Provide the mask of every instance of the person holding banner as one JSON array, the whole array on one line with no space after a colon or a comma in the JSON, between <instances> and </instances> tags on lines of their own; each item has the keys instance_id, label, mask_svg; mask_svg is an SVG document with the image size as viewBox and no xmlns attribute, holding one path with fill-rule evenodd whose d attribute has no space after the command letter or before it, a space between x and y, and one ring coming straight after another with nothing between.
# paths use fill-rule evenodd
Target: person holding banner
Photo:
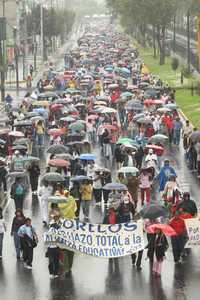
<instances>
[{"instance_id":1,"label":"person holding banner","mask_svg":"<svg viewBox=\"0 0 200 300\"><path fill-rule=\"evenodd\" d=\"M45 256L48 257L49 261L48 269L49 269L50 278L53 279L58 277L59 275L59 264L60 250L58 246L51 244L53 245L49 245ZM60 216L57 214L56 216L55 214L49 225L50 228L60 229Z\"/></svg>"},{"instance_id":2,"label":"person holding banner","mask_svg":"<svg viewBox=\"0 0 200 300\"><path fill-rule=\"evenodd\" d=\"M123 197L122 196L122 201L120 204L119 208L119 212L121 219L121 223L127 223L134 219L135 213L135 207L133 203L129 197ZM132 262L133 267L136 263L137 270L139 271L143 268L141 268L141 263L143 252L143 250L142 250L138 252L138 256L137 253L133 253L131 256ZM127 191L123 192L125 193L126 192L127 194ZM128 196L128 194L126 195Z\"/></svg>"},{"instance_id":3,"label":"person holding banner","mask_svg":"<svg viewBox=\"0 0 200 300\"><path fill-rule=\"evenodd\" d=\"M110 224L115 225L113 224L118 224L122 223L122 216L121 216L119 208L120 204L120 199L114 199L110 198L108 203L108 207L109 207L105 214L103 221L103 224ZM118 258L109 258L109 265L112 269L114 264L116 270L118 270L119 266Z\"/></svg>"}]
</instances>

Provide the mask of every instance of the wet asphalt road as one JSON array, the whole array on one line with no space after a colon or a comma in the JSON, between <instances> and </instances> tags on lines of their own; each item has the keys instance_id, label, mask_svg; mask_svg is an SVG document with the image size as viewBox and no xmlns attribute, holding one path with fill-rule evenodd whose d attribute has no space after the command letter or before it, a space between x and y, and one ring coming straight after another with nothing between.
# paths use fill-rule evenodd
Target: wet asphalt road
<instances>
[{"instance_id":1,"label":"wet asphalt road","mask_svg":"<svg viewBox=\"0 0 200 300\"><path fill-rule=\"evenodd\" d=\"M126 257L119 259L119 267L113 270L106 259L98 259L83 255L75 255L74 263L71 277L67 278L61 277L53 281L49 280L48 263L45 257L45 248L42 241L43 229L41 222L39 203L37 197L32 198L30 193L25 200L25 215L31 217L36 228L40 239L40 243L34 251L33 270L24 269L23 263L16 261L14 246L10 231L11 222L14 214L14 204L10 201L5 214L8 229L4 239L3 259L0 263L0 299L5 300L19 300L23 299L32 300L66 300L70 299L75 300L127 300L131 299L144 300L187 300L191 299L195 300L199 300L200 256L199 251L193 251L191 255L184 264L177 266L174 265L171 249L168 250L166 259L163 266L162 278L153 278L150 273L148 260L146 260L146 251L144 251L142 263L142 271L138 272L131 264L131 257ZM177 171L180 184L184 190L190 190L193 198L199 203L199 180L195 179L195 176L189 172L185 165L183 149L179 150L172 148L165 153L170 159ZM94 222L101 222L102 218L102 209L93 206L91 220ZM95 150L98 156L98 160L100 163L99 150Z\"/></svg>"},{"instance_id":2,"label":"wet asphalt road","mask_svg":"<svg viewBox=\"0 0 200 300\"><path fill-rule=\"evenodd\" d=\"M14 211L14 204L10 202L5 215L8 226L8 231L4 240L4 246L3 259L0 265L0 291L1 299L7 300L12 299L18 300L22 299L37 300L50 299L48 300L83 299L99 300L108 299L122 299L126 300L134 298L144 300L154 300L159 299L174 300L199 299L200 256L199 251L193 252L184 264L177 266L174 265L171 249L168 250L166 259L163 266L162 279L152 277L149 271L149 264L146 258L146 251L144 251L142 266L142 271L138 272L131 264L131 258L127 257L119 259L119 268L113 270L106 259L98 259L87 256L75 254L72 276L66 279L62 277L51 281L48 274L47 261L45 257L45 248L41 240L38 247L34 251L33 271L24 269L22 262L16 262L15 253L12 239L9 234L10 230L10 226ZM178 151L172 148L166 155L168 156L174 165L179 175L181 185L187 190L189 186L193 195L197 200L199 187L197 183L184 165L183 155L182 150ZM40 238L42 241L43 228L41 222L39 204L37 198L29 194L25 202L25 215L32 217L33 223L36 227ZM102 209L93 206L91 218L93 222L101 222L102 216ZM99 150L94 150L97 155Z\"/></svg>"}]
</instances>

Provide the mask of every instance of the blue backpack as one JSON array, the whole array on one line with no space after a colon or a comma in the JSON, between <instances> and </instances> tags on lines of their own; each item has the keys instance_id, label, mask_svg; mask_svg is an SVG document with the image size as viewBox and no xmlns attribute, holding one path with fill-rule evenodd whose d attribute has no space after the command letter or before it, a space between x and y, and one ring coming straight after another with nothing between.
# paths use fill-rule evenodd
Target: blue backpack
<instances>
[{"instance_id":1,"label":"blue backpack","mask_svg":"<svg viewBox=\"0 0 200 300\"><path fill-rule=\"evenodd\" d=\"M18 184L16 188L15 193L18 197L19 196L23 195L24 191L24 189L22 185Z\"/></svg>"}]
</instances>

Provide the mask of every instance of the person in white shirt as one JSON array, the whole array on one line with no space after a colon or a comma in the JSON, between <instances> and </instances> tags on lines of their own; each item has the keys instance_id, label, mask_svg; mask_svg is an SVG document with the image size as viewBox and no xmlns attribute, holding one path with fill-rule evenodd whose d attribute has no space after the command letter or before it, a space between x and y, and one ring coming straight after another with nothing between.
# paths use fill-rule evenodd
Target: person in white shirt
<instances>
[{"instance_id":1,"label":"person in white shirt","mask_svg":"<svg viewBox=\"0 0 200 300\"><path fill-rule=\"evenodd\" d=\"M184 127L183 128L182 132L183 142L183 146L185 150L188 148L189 142L189 138L193 131L193 127L190 123L189 120L186 120L186 123Z\"/></svg>"},{"instance_id":2,"label":"person in white shirt","mask_svg":"<svg viewBox=\"0 0 200 300\"><path fill-rule=\"evenodd\" d=\"M155 134L159 132L160 130L160 128L161 122L157 116L152 119L153 123L152 123L155 133Z\"/></svg>"},{"instance_id":3,"label":"person in white shirt","mask_svg":"<svg viewBox=\"0 0 200 300\"><path fill-rule=\"evenodd\" d=\"M6 233L6 227L5 222L3 216L3 211L1 207L0 209L0 259L2 258L3 242L4 236L5 231Z\"/></svg>"},{"instance_id":4,"label":"person in white shirt","mask_svg":"<svg viewBox=\"0 0 200 300\"><path fill-rule=\"evenodd\" d=\"M41 188L38 195L40 195L39 196L41 211L43 225L46 226L48 223L48 197L52 195L53 191L53 187L51 186L46 182L45 182L43 186Z\"/></svg>"},{"instance_id":5,"label":"person in white shirt","mask_svg":"<svg viewBox=\"0 0 200 300\"><path fill-rule=\"evenodd\" d=\"M158 161L156 153L155 155L152 149L149 149L149 152L145 159L146 167L147 168L154 168L152 169L157 170Z\"/></svg>"},{"instance_id":6,"label":"person in white shirt","mask_svg":"<svg viewBox=\"0 0 200 300\"><path fill-rule=\"evenodd\" d=\"M100 171L96 170L93 177L93 191L96 204L97 205L101 205L102 197L102 177Z\"/></svg>"}]
</instances>

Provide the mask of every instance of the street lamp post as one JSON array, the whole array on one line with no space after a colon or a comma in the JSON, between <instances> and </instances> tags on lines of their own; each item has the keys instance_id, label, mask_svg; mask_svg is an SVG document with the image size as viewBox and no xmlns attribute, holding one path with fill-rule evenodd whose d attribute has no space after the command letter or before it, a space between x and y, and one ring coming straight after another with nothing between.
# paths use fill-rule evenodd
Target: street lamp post
<instances>
[{"instance_id":1,"label":"street lamp post","mask_svg":"<svg viewBox=\"0 0 200 300\"><path fill-rule=\"evenodd\" d=\"M14 52L16 68L16 88L18 92L19 89L19 64L18 66L19 60L19 56L17 42L17 28L15 27L13 27L13 31L14 43Z\"/></svg>"},{"instance_id":2,"label":"street lamp post","mask_svg":"<svg viewBox=\"0 0 200 300\"><path fill-rule=\"evenodd\" d=\"M187 14L187 60L188 72L190 73L191 58L190 54L191 56L190 51L191 53L190 44L190 12L188 9Z\"/></svg>"}]
</instances>

